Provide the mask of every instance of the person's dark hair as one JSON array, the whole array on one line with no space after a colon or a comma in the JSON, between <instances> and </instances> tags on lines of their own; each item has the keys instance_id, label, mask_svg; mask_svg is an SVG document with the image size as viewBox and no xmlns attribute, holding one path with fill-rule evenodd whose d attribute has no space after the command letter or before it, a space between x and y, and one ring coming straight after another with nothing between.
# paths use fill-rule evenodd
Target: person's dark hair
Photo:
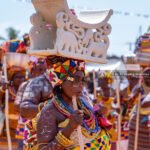
<instances>
[{"instance_id":1,"label":"person's dark hair","mask_svg":"<svg viewBox=\"0 0 150 150\"><path fill-rule=\"evenodd\" d=\"M54 87L53 91L54 95L58 95L59 97L60 93L62 93L62 90L61 85L58 85Z\"/></svg>"}]
</instances>

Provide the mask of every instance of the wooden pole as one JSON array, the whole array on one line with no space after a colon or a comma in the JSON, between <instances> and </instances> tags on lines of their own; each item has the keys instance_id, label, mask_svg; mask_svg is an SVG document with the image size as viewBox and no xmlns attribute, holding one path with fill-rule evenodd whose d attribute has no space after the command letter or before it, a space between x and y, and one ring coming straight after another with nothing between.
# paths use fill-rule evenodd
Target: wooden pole
<instances>
[{"instance_id":1,"label":"wooden pole","mask_svg":"<svg viewBox=\"0 0 150 150\"><path fill-rule=\"evenodd\" d=\"M93 88L94 92L94 99L98 98L97 97L96 90L96 81L95 74L95 70L93 70L93 83L94 87L93 85L94 90Z\"/></svg>"},{"instance_id":2,"label":"wooden pole","mask_svg":"<svg viewBox=\"0 0 150 150\"><path fill-rule=\"evenodd\" d=\"M118 116L118 137L117 146L117 150L121 150L121 143L120 145L121 137L121 110ZM117 105L120 109L120 92L119 94L120 89L119 86L120 88L119 83L119 76L117 76L116 79L116 91L117 101Z\"/></svg>"},{"instance_id":3,"label":"wooden pole","mask_svg":"<svg viewBox=\"0 0 150 150\"><path fill-rule=\"evenodd\" d=\"M78 126L77 130L79 143L80 147L80 150L84 150L84 146L82 133L81 126ZM74 110L78 110L77 101L76 100L76 96L73 96L72 99L73 104L73 108Z\"/></svg>"},{"instance_id":4,"label":"wooden pole","mask_svg":"<svg viewBox=\"0 0 150 150\"><path fill-rule=\"evenodd\" d=\"M9 98L9 94L8 87L5 92L5 115L6 129L7 138L8 146L8 150L12 150L12 146L10 133L9 122L9 116L8 118L9 112L9 104L8 106ZM7 71L6 56L3 57L4 61L3 68L4 69L4 73L5 83L8 83L7 72Z\"/></svg>"}]
</instances>

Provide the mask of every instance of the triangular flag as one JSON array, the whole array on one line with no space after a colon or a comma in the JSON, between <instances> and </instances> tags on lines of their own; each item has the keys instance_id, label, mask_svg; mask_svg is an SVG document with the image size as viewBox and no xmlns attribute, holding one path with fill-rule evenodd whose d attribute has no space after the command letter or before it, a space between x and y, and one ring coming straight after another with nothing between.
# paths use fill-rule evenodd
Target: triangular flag
<instances>
[{"instance_id":1,"label":"triangular flag","mask_svg":"<svg viewBox=\"0 0 150 150\"><path fill-rule=\"evenodd\" d=\"M68 66L70 66L70 60L67 60L67 61L63 63L63 65Z\"/></svg>"},{"instance_id":2,"label":"triangular flag","mask_svg":"<svg viewBox=\"0 0 150 150\"><path fill-rule=\"evenodd\" d=\"M66 71L64 67L62 65L61 68L60 73L66 74Z\"/></svg>"},{"instance_id":3,"label":"triangular flag","mask_svg":"<svg viewBox=\"0 0 150 150\"><path fill-rule=\"evenodd\" d=\"M71 61L70 64L70 66L75 67L76 65L74 61Z\"/></svg>"},{"instance_id":4,"label":"triangular flag","mask_svg":"<svg viewBox=\"0 0 150 150\"><path fill-rule=\"evenodd\" d=\"M67 72L69 70L69 66L63 65L64 68Z\"/></svg>"},{"instance_id":5,"label":"triangular flag","mask_svg":"<svg viewBox=\"0 0 150 150\"><path fill-rule=\"evenodd\" d=\"M63 79L66 75L67 74L60 74L60 79Z\"/></svg>"},{"instance_id":6,"label":"triangular flag","mask_svg":"<svg viewBox=\"0 0 150 150\"><path fill-rule=\"evenodd\" d=\"M60 73L61 73L61 66L60 66L53 71Z\"/></svg>"}]
</instances>

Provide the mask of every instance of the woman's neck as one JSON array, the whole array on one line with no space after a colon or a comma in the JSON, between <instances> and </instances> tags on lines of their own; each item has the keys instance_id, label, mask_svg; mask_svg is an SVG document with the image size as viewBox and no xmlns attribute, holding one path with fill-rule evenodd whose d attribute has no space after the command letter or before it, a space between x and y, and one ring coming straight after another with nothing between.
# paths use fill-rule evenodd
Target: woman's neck
<instances>
[{"instance_id":1,"label":"woman's neck","mask_svg":"<svg viewBox=\"0 0 150 150\"><path fill-rule=\"evenodd\" d=\"M70 98L63 93L62 96L63 100L69 105L73 103L72 102Z\"/></svg>"}]
</instances>

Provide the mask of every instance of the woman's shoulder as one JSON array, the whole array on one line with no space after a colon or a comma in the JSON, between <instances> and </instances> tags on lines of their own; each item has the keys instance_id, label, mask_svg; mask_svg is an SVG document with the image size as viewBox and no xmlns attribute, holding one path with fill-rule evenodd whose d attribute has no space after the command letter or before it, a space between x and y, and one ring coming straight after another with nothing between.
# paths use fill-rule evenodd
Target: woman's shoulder
<instances>
[{"instance_id":1,"label":"woman's shoulder","mask_svg":"<svg viewBox=\"0 0 150 150\"><path fill-rule=\"evenodd\" d=\"M53 104L54 99L50 100L42 109L41 114L40 116L42 117L46 116L48 118L57 121L55 122L60 122L65 119L65 118L61 112L55 107L54 102Z\"/></svg>"},{"instance_id":2,"label":"woman's shoulder","mask_svg":"<svg viewBox=\"0 0 150 150\"><path fill-rule=\"evenodd\" d=\"M55 108L55 107L52 101L54 100L50 100L46 103L48 104L44 104L46 105L43 107L41 112L51 112L56 111Z\"/></svg>"},{"instance_id":3,"label":"woman's shoulder","mask_svg":"<svg viewBox=\"0 0 150 150\"><path fill-rule=\"evenodd\" d=\"M55 99L53 98L49 100L44 107L43 107L41 112L44 113L57 115L61 115L60 114L59 110L55 107L54 103Z\"/></svg>"}]
</instances>

